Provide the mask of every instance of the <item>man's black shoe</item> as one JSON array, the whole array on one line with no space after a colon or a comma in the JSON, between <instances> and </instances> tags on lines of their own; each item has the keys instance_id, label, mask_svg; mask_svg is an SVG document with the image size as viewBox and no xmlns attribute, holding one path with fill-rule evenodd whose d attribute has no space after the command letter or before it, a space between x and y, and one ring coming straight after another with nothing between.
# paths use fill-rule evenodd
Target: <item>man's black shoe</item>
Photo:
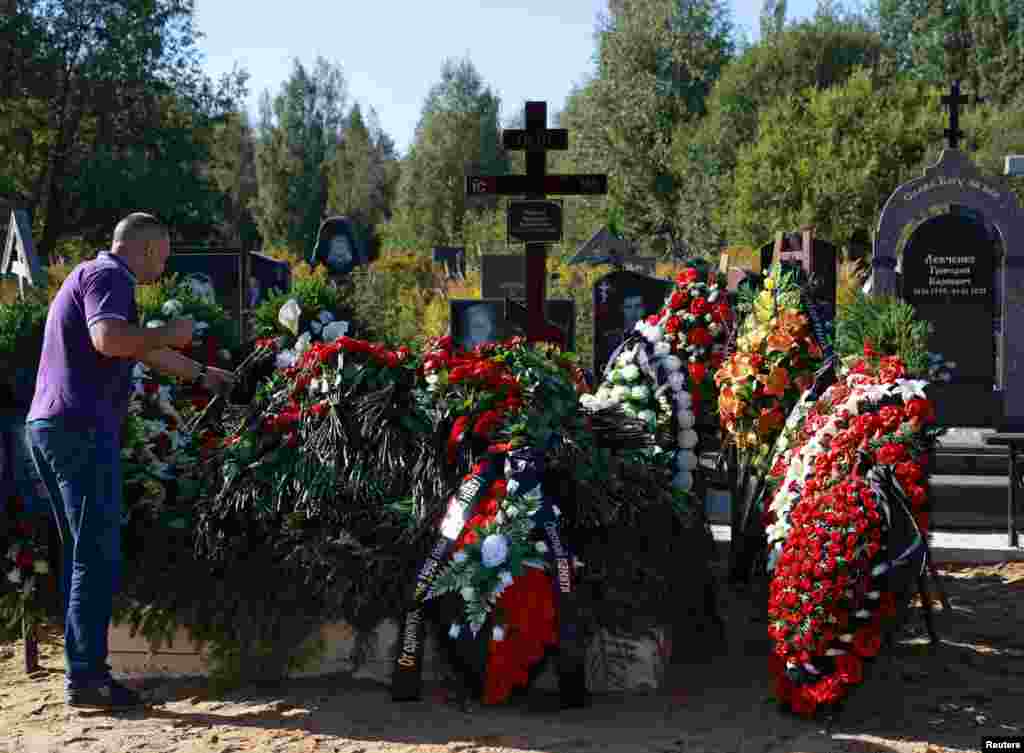
<instances>
[{"instance_id":1,"label":"man's black shoe","mask_svg":"<svg viewBox=\"0 0 1024 753\"><path fill-rule=\"evenodd\" d=\"M109 684L93 688L79 689L68 689L67 694L67 705L74 708L94 708L116 710L140 708L147 705L140 694L112 680Z\"/></svg>"}]
</instances>

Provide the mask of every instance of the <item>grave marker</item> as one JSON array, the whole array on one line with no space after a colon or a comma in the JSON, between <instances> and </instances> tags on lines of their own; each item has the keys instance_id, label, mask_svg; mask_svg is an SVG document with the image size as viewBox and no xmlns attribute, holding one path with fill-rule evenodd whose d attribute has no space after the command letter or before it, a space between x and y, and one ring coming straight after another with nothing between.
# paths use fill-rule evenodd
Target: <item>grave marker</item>
<instances>
[{"instance_id":1,"label":"grave marker","mask_svg":"<svg viewBox=\"0 0 1024 753\"><path fill-rule=\"evenodd\" d=\"M516 254L489 254L481 256L481 297L486 298L503 298L522 299L526 297L526 267L524 255Z\"/></svg>"},{"instance_id":2,"label":"grave marker","mask_svg":"<svg viewBox=\"0 0 1024 753\"><path fill-rule=\"evenodd\" d=\"M645 317L657 313L663 306L666 298L674 288L674 282L618 269L598 279L592 288L594 318L593 371L596 380L600 381L609 357L633 329L634 325Z\"/></svg>"},{"instance_id":3,"label":"grave marker","mask_svg":"<svg viewBox=\"0 0 1024 753\"><path fill-rule=\"evenodd\" d=\"M594 175L546 175L546 149L568 147L568 134L555 133L546 129L547 105L542 101L529 101L525 105L526 127L520 135L514 132L502 142L510 149L526 149L526 175L484 176L466 176L466 196L491 195L522 195L531 200L544 200L547 195L591 195L607 193L607 176L602 174ZM558 341L561 335L557 327L552 327L545 318L545 308L547 277L546 263L547 249L544 242L532 241L526 243L527 304L526 308L506 297L506 318L525 329L528 341Z\"/></svg>"},{"instance_id":4,"label":"grave marker","mask_svg":"<svg viewBox=\"0 0 1024 753\"><path fill-rule=\"evenodd\" d=\"M349 274L357 266L370 263L369 250L354 222L347 216L333 216L326 219L321 223L315 243L311 262L314 266L319 263L325 264L332 274L341 276Z\"/></svg>"},{"instance_id":5,"label":"grave marker","mask_svg":"<svg viewBox=\"0 0 1024 753\"><path fill-rule=\"evenodd\" d=\"M929 391L941 421L949 426L971 426L981 420L986 425L994 425L998 419L998 397L993 391L996 382L995 303L993 284L995 277L995 256L992 242L983 223L972 217L957 213L938 216L924 222L914 231L903 252L902 293L921 319L931 322L934 330L929 342L929 350L943 357L944 366Z\"/></svg>"},{"instance_id":6,"label":"grave marker","mask_svg":"<svg viewBox=\"0 0 1024 753\"><path fill-rule=\"evenodd\" d=\"M1024 215L1014 193L1001 179L983 175L965 154L955 148L962 133L959 129L959 108L965 101L955 81L951 95L943 100L950 107L949 146L943 149L936 164L926 169L923 175L898 187L883 207L874 241L872 293L876 295L899 295L908 290L915 304L935 320L935 349L977 348L966 353L990 359L991 365L976 367L951 357L956 366L950 383L928 387L937 394L936 409L940 425L994 427L1009 432L1024 430L1024 362ZM900 240L906 228L921 223L907 244L902 271L910 280L900 287L896 272ZM989 232L964 215L976 212L1000 239L1003 251L1002 264L998 265ZM950 219L934 224L928 219L936 206L962 206ZM928 264L923 260L929 253L934 257L977 257L971 264ZM924 266L968 271L927 276L950 283L924 285ZM968 288L968 294L950 293L945 308L936 302L946 294L930 293L931 289ZM988 343L999 324L998 347L991 351ZM971 246L953 245L958 240ZM961 322L974 322L967 328Z\"/></svg>"},{"instance_id":7,"label":"grave marker","mask_svg":"<svg viewBox=\"0 0 1024 753\"><path fill-rule=\"evenodd\" d=\"M197 288L212 287L217 301L238 325L239 341L245 341L244 315L249 289L244 273L248 266L243 258L246 252L242 250L180 245L173 246L165 267L164 276L176 274L181 282L194 284Z\"/></svg>"},{"instance_id":8,"label":"grave marker","mask_svg":"<svg viewBox=\"0 0 1024 753\"><path fill-rule=\"evenodd\" d=\"M433 261L436 263L444 263L448 280L464 280L466 277L466 270L465 247L438 246L433 248Z\"/></svg>"},{"instance_id":9,"label":"grave marker","mask_svg":"<svg viewBox=\"0 0 1024 753\"><path fill-rule=\"evenodd\" d=\"M18 278L19 294L24 299L24 286L26 282L31 286L44 285L46 278L35 253L31 232L31 226L27 210L12 208L0 270L0 275L13 274Z\"/></svg>"},{"instance_id":10,"label":"grave marker","mask_svg":"<svg viewBox=\"0 0 1024 753\"><path fill-rule=\"evenodd\" d=\"M450 312L450 332L456 344L468 350L482 343L498 342L523 333L521 327L505 317L505 306L507 299L503 297L490 297L479 299L453 299L449 300ZM565 350L572 351L575 346L575 301L571 299L548 299L545 303L545 316L564 334Z\"/></svg>"},{"instance_id":11,"label":"grave marker","mask_svg":"<svg viewBox=\"0 0 1024 753\"><path fill-rule=\"evenodd\" d=\"M761 269L767 273L773 263L779 260L784 266L788 264L800 267L812 282L811 287L816 301L828 307L829 318L834 314L836 301L838 249L832 244L814 237L814 228L804 228L798 233L777 233L774 242L761 246Z\"/></svg>"}]
</instances>

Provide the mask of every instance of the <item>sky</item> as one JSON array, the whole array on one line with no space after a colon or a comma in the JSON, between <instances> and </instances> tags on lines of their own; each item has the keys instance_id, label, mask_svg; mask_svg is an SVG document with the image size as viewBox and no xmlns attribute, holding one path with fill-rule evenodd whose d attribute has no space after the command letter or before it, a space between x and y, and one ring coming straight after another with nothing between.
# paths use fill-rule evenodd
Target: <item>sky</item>
<instances>
[{"instance_id":1,"label":"sky","mask_svg":"<svg viewBox=\"0 0 1024 753\"><path fill-rule=\"evenodd\" d=\"M502 122L513 116L526 100L546 100L550 117L561 109L573 86L581 84L594 69L595 29L599 16L607 11L607 0L436 0L431 4L412 0L377 0L371 3L348 0L288 0L282 3L256 3L251 0L195 0L195 26L206 36L197 43L205 58L205 72L216 80L236 63L250 72L248 108L255 124L260 93L268 89L274 96L290 74L295 57L309 70L319 55L341 66L347 83L349 104L358 102L365 113L373 106L383 129L393 140L403 156L411 142L428 90L439 81L444 59L469 57L485 82L502 100ZM730 0L734 23L755 41L761 0ZM801 19L813 14L816 0L788 0L788 19Z\"/></svg>"}]
</instances>

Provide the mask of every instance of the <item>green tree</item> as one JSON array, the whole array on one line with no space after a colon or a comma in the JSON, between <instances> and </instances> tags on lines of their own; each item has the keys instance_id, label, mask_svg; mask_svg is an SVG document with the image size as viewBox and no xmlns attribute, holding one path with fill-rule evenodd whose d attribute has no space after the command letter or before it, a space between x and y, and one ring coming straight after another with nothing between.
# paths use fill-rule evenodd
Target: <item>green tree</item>
<instances>
[{"instance_id":1,"label":"green tree","mask_svg":"<svg viewBox=\"0 0 1024 753\"><path fill-rule=\"evenodd\" d=\"M684 253L679 232L678 219L683 187L672 163L673 140L678 126L700 119L706 111L706 98L734 51L733 29L726 4L717 0L623 0L611 4L611 13L598 31L598 72L593 84L597 106L593 113L600 118L588 124L602 139L601 147L609 154L612 170L611 191L626 213L627 232L641 237L663 232L670 237L675 253Z\"/></svg>"},{"instance_id":2,"label":"green tree","mask_svg":"<svg viewBox=\"0 0 1024 753\"><path fill-rule=\"evenodd\" d=\"M941 144L942 116L936 91L920 82L904 81L884 88L866 71L855 74L844 84L825 90L811 88L783 99L761 111L756 142L740 150L734 181L735 199L727 218L730 242L757 246L778 231L788 231L808 223L817 226L819 236L841 245L859 228L874 226L884 202L901 182L918 175L923 161L933 160Z\"/></svg>"},{"instance_id":3,"label":"green tree","mask_svg":"<svg viewBox=\"0 0 1024 753\"><path fill-rule=\"evenodd\" d=\"M334 158L339 140L347 93L342 69L321 57L317 59L314 70L308 72L296 58L291 76L273 99L266 90L261 97L259 134L256 153L258 193L254 208L261 235L265 244L287 246L295 253L306 256L312 248L327 204L327 167Z\"/></svg>"},{"instance_id":4,"label":"green tree","mask_svg":"<svg viewBox=\"0 0 1024 753\"><path fill-rule=\"evenodd\" d=\"M258 243L259 237L258 230L251 206L258 194L258 185L255 152L256 148L255 135L245 111L229 114L214 127L209 164L210 177L222 195L222 208L224 223L222 234L230 244L254 248Z\"/></svg>"},{"instance_id":5,"label":"green tree","mask_svg":"<svg viewBox=\"0 0 1024 753\"><path fill-rule=\"evenodd\" d=\"M760 37L762 40L767 38L774 34L782 31L785 25L787 5L786 0L763 0L760 18Z\"/></svg>"},{"instance_id":6,"label":"green tree","mask_svg":"<svg viewBox=\"0 0 1024 753\"><path fill-rule=\"evenodd\" d=\"M961 78L973 92L982 94L999 105L1011 102L1020 94L1024 83L1024 5L1016 0L875 0L872 11L888 54L899 71L943 88L953 78ZM968 45L960 50L949 49L948 45L958 39Z\"/></svg>"},{"instance_id":7,"label":"green tree","mask_svg":"<svg viewBox=\"0 0 1024 753\"><path fill-rule=\"evenodd\" d=\"M466 59L460 61L446 60L442 66L441 79L428 93L409 154L403 162L397 200L398 210L391 236L403 238L403 242L426 248L438 244L462 241L464 214L469 208L465 191L465 176L473 174L505 174L508 170L508 159L500 147L498 115L501 101L484 82L472 62ZM473 211L491 210L497 203L493 200L475 202Z\"/></svg>"},{"instance_id":8,"label":"green tree","mask_svg":"<svg viewBox=\"0 0 1024 753\"><path fill-rule=\"evenodd\" d=\"M109 199L102 199L91 183L100 179L117 179L133 184L151 204L147 207L169 220L189 225L210 220L211 204L203 193L199 170L204 144L179 130L185 128L206 129L211 118L233 108L245 81L231 75L215 86L201 71L191 0L146 0L53 2L45 0L8 1L0 19L0 55L14 61L0 72L0 119L0 160L10 166L18 190L28 195L35 210L38 247L48 257L61 235L75 232L97 235L110 214ZM189 186L196 188L194 202L188 202Z\"/></svg>"}]
</instances>

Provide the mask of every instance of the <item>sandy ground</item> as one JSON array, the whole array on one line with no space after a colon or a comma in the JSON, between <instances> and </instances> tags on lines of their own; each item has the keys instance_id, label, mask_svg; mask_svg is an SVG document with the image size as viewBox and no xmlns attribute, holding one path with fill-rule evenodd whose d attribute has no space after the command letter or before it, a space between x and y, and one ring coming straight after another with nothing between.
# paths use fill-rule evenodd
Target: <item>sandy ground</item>
<instances>
[{"instance_id":1,"label":"sandy ground","mask_svg":"<svg viewBox=\"0 0 1024 753\"><path fill-rule=\"evenodd\" d=\"M421 703L391 704L386 688L338 677L299 681L276 689L249 689L221 698L210 698L201 680L144 686L164 702L146 711L113 714L67 710L62 701L62 649L58 636L49 636L42 648L43 672L32 678L24 676L21 646L0 646L0 753L88 752L93 753L236 753L241 751L351 753L511 753L515 752L580 753L599 751L630 753L824 753L939 753L980 750L982 735L1023 735L1024 729L1024 563L997 566L947 567L941 573L953 610L938 617L942 645L932 652L915 613L894 656L876 661L837 719L808 721L780 713L769 695L763 597L721 591L722 607L728 621L729 645L702 663L675 667L668 690L656 695L598 696L588 709L544 713L524 704L464 711L446 703L440 689L432 689Z\"/></svg>"}]
</instances>

